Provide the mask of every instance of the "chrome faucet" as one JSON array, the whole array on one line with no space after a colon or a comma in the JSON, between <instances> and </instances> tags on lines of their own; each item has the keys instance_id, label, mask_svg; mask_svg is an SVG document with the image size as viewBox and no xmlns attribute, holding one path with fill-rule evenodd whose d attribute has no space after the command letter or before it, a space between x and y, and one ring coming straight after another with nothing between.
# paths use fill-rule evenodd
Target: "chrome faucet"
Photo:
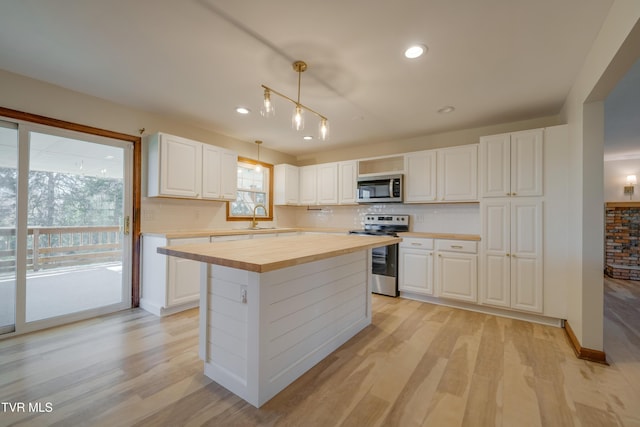
<instances>
[{"instance_id":1,"label":"chrome faucet","mask_svg":"<svg viewBox=\"0 0 640 427\"><path fill-rule=\"evenodd\" d=\"M256 213L257 209L261 207L264 210L265 214L267 213L266 208L263 204L258 204L254 207L253 212L253 217L251 225L251 228L257 228L258 223L256 219Z\"/></svg>"}]
</instances>

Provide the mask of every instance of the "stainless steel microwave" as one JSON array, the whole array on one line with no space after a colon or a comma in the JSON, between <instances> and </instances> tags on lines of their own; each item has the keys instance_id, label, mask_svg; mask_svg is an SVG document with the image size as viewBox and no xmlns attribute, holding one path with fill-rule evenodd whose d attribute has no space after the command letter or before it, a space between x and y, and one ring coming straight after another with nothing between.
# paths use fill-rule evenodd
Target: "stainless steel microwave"
<instances>
[{"instance_id":1,"label":"stainless steel microwave","mask_svg":"<svg viewBox=\"0 0 640 427\"><path fill-rule=\"evenodd\" d=\"M368 176L358 177L357 184L357 197L356 201L359 203L401 203L403 200L403 175L378 175L374 176Z\"/></svg>"}]
</instances>

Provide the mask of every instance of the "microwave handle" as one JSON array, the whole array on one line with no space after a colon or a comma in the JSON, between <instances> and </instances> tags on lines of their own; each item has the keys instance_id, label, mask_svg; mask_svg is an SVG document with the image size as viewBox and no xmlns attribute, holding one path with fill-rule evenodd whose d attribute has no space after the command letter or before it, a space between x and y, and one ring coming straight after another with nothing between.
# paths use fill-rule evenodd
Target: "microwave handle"
<instances>
[{"instance_id":1,"label":"microwave handle","mask_svg":"<svg viewBox=\"0 0 640 427\"><path fill-rule=\"evenodd\" d=\"M389 182L389 193L390 197L394 197L393 187L394 179L390 179Z\"/></svg>"}]
</instances>

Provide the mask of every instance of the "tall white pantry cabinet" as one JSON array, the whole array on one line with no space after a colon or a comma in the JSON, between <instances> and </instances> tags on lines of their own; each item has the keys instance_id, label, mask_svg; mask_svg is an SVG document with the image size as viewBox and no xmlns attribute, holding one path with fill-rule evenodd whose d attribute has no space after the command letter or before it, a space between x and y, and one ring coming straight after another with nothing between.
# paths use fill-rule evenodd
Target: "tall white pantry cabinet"
<instances>
[{"instance_id":1,"label":"tall white pantry cabinet","mask_svg":"<svg viewBox=\"0 0 640 427\"><path fill-rule=\"evenodd\" d=\"M480 301L484 304L536 313L543 313L543 290L544 286L543 267L543 155L544 129L532 130L484 137L480 138L480 173L482 238L481 243L480 287Z\"/></svg>"}]
</instances>

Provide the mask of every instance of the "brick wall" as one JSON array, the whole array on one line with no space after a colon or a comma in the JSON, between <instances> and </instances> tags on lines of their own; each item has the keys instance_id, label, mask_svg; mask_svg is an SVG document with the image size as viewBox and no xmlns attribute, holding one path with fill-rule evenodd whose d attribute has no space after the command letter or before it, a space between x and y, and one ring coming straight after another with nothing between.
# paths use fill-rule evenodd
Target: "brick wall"
<instances>
[{"instance_id":1,"label":"brick wall","mask_svg":"<svg viewBox=\"0 0 640 427\"><path fill-rule=\"evenodd\" d=\"M640 280L640 249L639 245L640 227L640 202L630 202L626 203L607 203L605 210L605 235L606 239L605 246L606 255L605 266L605 273L610 277L629 280Z\"/></svg>"}]
</instances>

